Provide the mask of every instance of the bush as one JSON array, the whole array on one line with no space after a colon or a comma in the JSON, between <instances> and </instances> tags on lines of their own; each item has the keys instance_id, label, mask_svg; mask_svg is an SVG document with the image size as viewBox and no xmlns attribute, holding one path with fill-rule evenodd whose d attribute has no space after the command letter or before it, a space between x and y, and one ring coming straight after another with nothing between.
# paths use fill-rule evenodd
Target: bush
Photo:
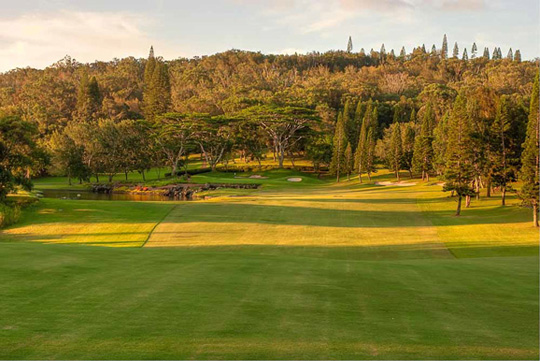
<instances>
[{"instance_id":1,"label":"bush","mask_svg":"<svg viewBox=\"0 0 540 361\"><path fill-rule=\"evenodd\" d=\"M7 205L9 204L0 204L0 228L3 228L13 224L19 220L21 213L21 209L19 205L13 204Z\"/></svg>"}]
</instances>

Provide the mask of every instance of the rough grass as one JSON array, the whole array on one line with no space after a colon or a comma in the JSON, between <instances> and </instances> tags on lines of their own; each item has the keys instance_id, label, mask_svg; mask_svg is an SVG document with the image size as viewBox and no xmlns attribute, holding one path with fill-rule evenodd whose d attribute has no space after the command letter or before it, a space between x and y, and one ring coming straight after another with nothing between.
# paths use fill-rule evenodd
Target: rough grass
<instances>
[{"instance_id":1,"label":"rough grass","mask_svg":"<svg viewBox=\"0 0 540 361\"><path fill-rule=\"evenodd\" d=\"M42 199L41 203L24 211L22 222L0 234L0 313L0 359L538 359L538 281L538 233L530 224L530 211L519 207L514 197L504 209L498 206L499 199L476 201L458 217L453 217L455 202L436 185L419 184L412 187L360 185L355 181L335 184L307 176L306 182L292 184L285 180L295 172L269 172L264 189L238 197L223 196L200 202L153 203ZM144 248L83 247L76 245L40 243L67 243L140 246L154 229ZM200 181L211 179L229 180L233 174L198 175ZM392 179L382 173L376 181Z\"/></svg>"}]
</instances>

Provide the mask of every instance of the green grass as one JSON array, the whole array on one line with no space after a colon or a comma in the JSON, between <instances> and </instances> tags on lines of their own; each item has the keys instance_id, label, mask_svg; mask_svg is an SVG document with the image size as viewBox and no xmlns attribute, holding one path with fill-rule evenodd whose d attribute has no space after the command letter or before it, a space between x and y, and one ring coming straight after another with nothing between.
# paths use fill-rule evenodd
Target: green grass
<instances>
[{"instance_id":1,"label":"green grass","mask_svg":"<svg viewBox=\"0 0 540 361\"><path fill-rule=\"evenodd\" d=\"M511 197L506 208L498 206L499 198L478 200L458 218L453 216L455 203L439 186L420 184L410 187L360 185L355 181L336 184L304 174L302 183L289 183L286 178L299 175L291 171L271 171L263 189L231 198L232 192L223 192L207 201L159 203L64 200L45 199L24 211L23 220L0 235L0 359L451 359L539 359L538 232L530 224L530 211L519 207L517 199ZM192 177L201 182L234 181L233 174L213 173ZM392 180L384 171L375 180ZM78 244L132 247L86 247Z\"/></svg>"}]
</instances>

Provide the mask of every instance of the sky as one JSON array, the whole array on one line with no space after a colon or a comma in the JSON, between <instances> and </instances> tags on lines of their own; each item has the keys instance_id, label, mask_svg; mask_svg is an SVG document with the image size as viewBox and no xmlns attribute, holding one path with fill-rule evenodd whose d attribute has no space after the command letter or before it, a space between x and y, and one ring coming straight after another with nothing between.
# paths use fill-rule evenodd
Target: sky
<instances>
[{"instance_id":1,"label":"sky","mask_svg":"<svg viewBox=\"0 0 540 361\"><path fill-rule=\"evenodd\" d=\"M398 52L403 45L408 52L424 43L428 49L434 43L440 49L443 33L448 35L450 51L456 41L461 51L465 46L470 53L471 44L476 41L480 54L486 46L492 51L495 46L501 47L504 56L510 47L520 50L524 59L530 59L540 56L540 5L538 0L113 0L80 1L76 0L0 0L0 73L18 67L44 68L68 55L81 62L106 61L127 56L146 57L150 46L154 46L156 54L168 59L206 55L233 49L260 51L264 53L304 53L312 51L345 50L349 36L353 38L354 51L380 49L382 42L388 51L393 48Z\"/></svg>"}]
</instances>

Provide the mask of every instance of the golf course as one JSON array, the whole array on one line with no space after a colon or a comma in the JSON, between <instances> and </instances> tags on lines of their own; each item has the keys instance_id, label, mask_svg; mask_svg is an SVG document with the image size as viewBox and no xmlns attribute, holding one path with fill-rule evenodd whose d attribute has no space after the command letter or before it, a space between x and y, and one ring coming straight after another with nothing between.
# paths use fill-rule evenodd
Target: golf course
<instances>
[{"instance_id":1,"label":"golf course","mask_svg":"<svg viewBox=\"0 0 540 361\"><path fill-rule=\"evenodd\" d=\"M530 209L523 207L515 194L509 194L503 208L499 192L475 201L456 218L456 202L437 180L408 179L406 173L398 184L392 174L380 169L370 182L360 183L357 178L336 183L333 179L286 169L257 172L258 178L236 177L231 173L214 172L192 176L192 183L259 183L261 188L250 190L219 189L191 201L127 201L45 198L23 209L20 221L0 231L0 359L539 359L539 283L538 230L532 226ZM35 180L35 189L67 189L66 179L49 177Z\"/></svg>"}]
</instances>

